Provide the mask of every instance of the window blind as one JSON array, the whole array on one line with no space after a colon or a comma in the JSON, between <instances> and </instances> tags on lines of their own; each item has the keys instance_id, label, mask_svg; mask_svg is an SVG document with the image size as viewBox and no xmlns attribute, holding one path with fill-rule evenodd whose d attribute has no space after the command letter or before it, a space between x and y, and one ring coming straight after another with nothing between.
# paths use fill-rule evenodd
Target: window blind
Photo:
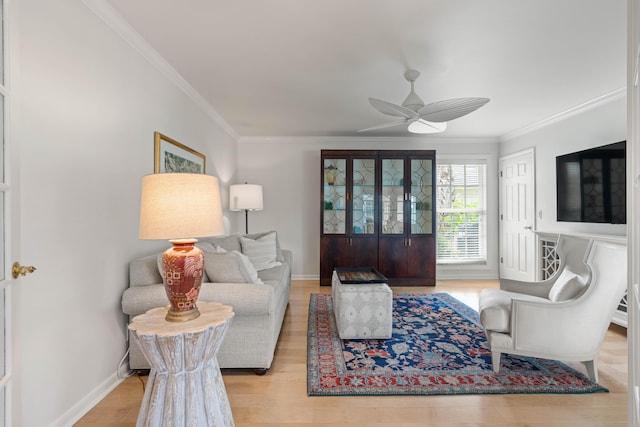
<instances>
[{"instance_id":1,"label":"window blind","mask_svg":"<svg viewBox=\"0 0 640 427\"><path fill-rule=\"evenodd\" d=\"M437 160L437 223L437 263L461 263L486 262L486 162L482 160Z\"/></svg>"}]
</instances>

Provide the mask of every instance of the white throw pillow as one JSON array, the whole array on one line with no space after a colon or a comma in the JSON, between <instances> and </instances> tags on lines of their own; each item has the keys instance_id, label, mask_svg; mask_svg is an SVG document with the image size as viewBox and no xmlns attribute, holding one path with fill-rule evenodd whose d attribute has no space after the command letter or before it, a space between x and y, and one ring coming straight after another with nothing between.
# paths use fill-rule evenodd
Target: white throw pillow
<instances>
[{"instance_id":1,"label":"white throw pillow","mask_svg":"<svg viewBox=\"0 0 640 427\"><path fill-rule=\"evenodd\" d=\"M585 285L580 278L580 277L567 268L565 268L555 282L550 291L549 295L549 299L554 302L566 301L577 297L584 289Z\"/></svg>"},{"instance_id":2,"label":"white throw pillow","mask_svg":"<svg viewBox=\"0 0 640 427\"><path fill-rule=\"evenodd\" d=\"M232 251L228 252L205 252L205 270L211 282L216 283L255 283L262 284L263 282L258 277L258 273L248 257L237 251Z\"/></svg>"},{"instance_id":3,"label":"white throw pillow","mask_svg":"<svg viewBox=\"0 0 640 427\"><path fill-rule=\"evenodd\" d=\"M254 240L256 240L266 235L267 234L271 233L275 234L275 241L277 254L276 257L276 261L285 261L285 258L283 253L282 252L279 241L277 233L274 229L270 231L262 232L243 235L242 237L245 237Z\"/></svg>"},{"instance_id":4,"label":"white throw pillow","mask_svg":"<svg viewBox=\"0 0 640 427\"><path fill-rule=\"evenodd\" d=\"M276 232L269 232L256 240L241 236L240 240L243 254L249 257L250 260L258 271L272 268L281 265L281 262L277 261Z\"/></svg>"}]
</instances>

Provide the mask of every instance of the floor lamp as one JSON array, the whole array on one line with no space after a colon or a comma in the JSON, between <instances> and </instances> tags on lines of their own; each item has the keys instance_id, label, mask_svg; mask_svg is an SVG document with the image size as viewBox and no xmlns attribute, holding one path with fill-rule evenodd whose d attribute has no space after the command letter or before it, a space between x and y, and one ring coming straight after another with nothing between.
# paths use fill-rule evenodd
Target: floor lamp
<instances>
[{"instance_id":1,"label":"floor lamp","mask_svg":"<svg viewBox=\"0 0 640 427\"><path fill-rule=\"evenodd\" d=\"M248 212L251 211L263 210L263 191L261 185L245 183L243 184L230 185L230 211L245 211L245 233L248 234Z\"/></svg>"}]
</instances>

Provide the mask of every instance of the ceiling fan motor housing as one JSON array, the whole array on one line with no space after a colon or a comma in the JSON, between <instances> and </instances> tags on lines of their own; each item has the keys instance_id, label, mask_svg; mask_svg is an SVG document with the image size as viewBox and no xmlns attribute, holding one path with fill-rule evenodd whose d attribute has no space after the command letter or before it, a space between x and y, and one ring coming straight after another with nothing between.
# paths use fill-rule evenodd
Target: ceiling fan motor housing
<instances>
[{"instance_id":1,"label":"ceiling fan motor housing","mask_svg":"<svg viewBox=\"0 0 640 427\"><path fill-rule=\"evenodd\" d=\"M411 86L411 90L409 94L406 98L401 105L412 110L416 112L425 105L421 98L415 93L414 88L414 83L420 75L420 72L416 70L407 70L404 74L405 79L410 82Z\"/></svg>"}]
</instances>

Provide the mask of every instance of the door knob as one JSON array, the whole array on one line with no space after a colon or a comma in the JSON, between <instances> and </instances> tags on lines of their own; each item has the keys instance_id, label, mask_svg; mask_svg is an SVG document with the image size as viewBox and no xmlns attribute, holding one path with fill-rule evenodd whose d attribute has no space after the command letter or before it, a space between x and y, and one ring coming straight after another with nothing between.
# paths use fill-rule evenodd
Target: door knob
<instances>
[{"instance_id":1,"label":"door knob","mask_svg":"<svg viewBox=\"0 0 640 427\"><path fill-rule=\"evenodd\" d=\"M17 262L15 262L12 267L12 275L14 279L17 279L19 275L24 276L28 273L32 273L37 269L33 266L22 266Z\"/></svg>"},{"instance_id":2,"label":"door knob","mask_svg":"<svg viewBox=\"0 0 640 427\"><path fill-rule=\"evenodd\" d=\"M528 230L532 230L532 226L525 226L524 229Z\"/></svg>"}]
</instances>

